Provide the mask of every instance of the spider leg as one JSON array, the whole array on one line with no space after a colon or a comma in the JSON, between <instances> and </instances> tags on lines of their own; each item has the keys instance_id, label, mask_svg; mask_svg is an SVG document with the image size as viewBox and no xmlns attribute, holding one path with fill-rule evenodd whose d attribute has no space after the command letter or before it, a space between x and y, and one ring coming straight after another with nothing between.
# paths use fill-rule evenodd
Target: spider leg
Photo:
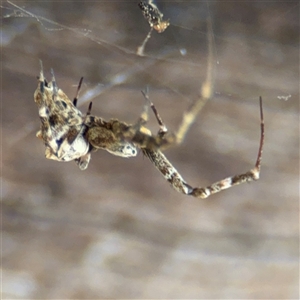
<instances>
[{"instance_id":1,"label":"spider leg","mask_svg":"<svg viewBox=\"0 0 300 300\"><path fill-rule=\"evenodd\" d=\"M149 103L146 103L143 108L143 110L139 118L134 124L129 126L125 131L119 132L120 138L139 145L139 147L143 147L144 144L145 146L149 143L148 141L153 139L151 135L151 131L145 127L149 117Z\"/></svg>"},{"instance_id":2,"label":"spider leg","mask_svg":"<svg viewBox=\"0 0 300 300\"><path fill-rule=\"evenodd\" d=\"M157 120L160 127L157 136L151 137L146 137L142 138L139 133L142 124L140 121L133 126L133 132L137 135L131 134L128 139L138 144L142 148L157 149L161 149L163 150L172 146L177 145L182 143L189 129L194 122L197 116L208 100L212 97L213 91L214 64L213 45L213 35L211 18L209 18L207 22L208 31L207 35L208 41L208 58L206 78L202 85L199 98L191 104L184 114L180 125L176 133L169 133L167 128L163 122L155 106L148 96L148 91L142 93L146 101L151 108Z\"/></svg>"},{"instance_id":3,"label":"spider leg","mask_svg":"<svg viewBox=\"0 0 300 300\"><path fill-rule=\"evenodd\" d=\"M205 187L193 187L186 183L186 182L179 173L165 156L160 150L155 150L147 148L142 148L143 153L145 154L166 179L177 191L187 195L190 195L199 198L206 198L213 194L217 193L223 190L246 182L250 182L259 179L260 173L262 155L263 151L264 139L264 123L262 103L262 99L260 96L260 118L261 124L260 143L256 163L254 168L244 173L226 178L214 183L209 186Z\"/></svg>"},{"instance_id":4,"label":"spider leg","mask_svg":"<svg viewBox=\"0 0 300 300\"><path fill-rule=\"evenodd\" d=\"M209 186L205 188L194 188L190 195L200 198L205 198L211 195L233 186L241 184L247 182L258 180L260 175L261 162L263 150L264 140L264 123L262 103L262 99L260 96L260 108L261 128L260 143L256 163L254 168L245 173L226 178L220 181L216 182Z\"/></svg>"},{"instance_id":5,"label":"spider leg","mask_svg":"<svg viewBox=\"0 0 300 300\"><path fill-rule=\"evenodd\" d=\"M41 59L40 62L40 75L38 79L40 84L40 91L42 94L42 95L44 94L45 80L44 74L43 71L43 64Z\"/></svg>"},{"instance_id":6,"label":"spider leg","mask_svg":"<svg viewBox=\"0 0 300 300\"><path fill-rule=\"evenodd\" d=\"M168 132L168 130L166 126L162 120L162 119L159 114L153 102L150 100L148 90L148 86L145 93L143 90L142 93L146 101L151 108L157 120L160 127L159 132L158 130L158 135L163 136Z\"/></svg>"},{"instance_id":7,"label":"spider leg","mask_svg":"<svg viewBox=\"0 0 300 300\"><path fill-rule=\"evenodd\" d=\"M214 64L213 36L212 22L211 18L208 18L207 25L208 52L208 59L206 77L205 81L202 84L199 98L191 104L191 105L186 111L183 116L182 121L175 135L175 143L180 144L182 143L189 129L194 122L198 114L207 102L213 95L214 82L213 77L214 79L214 73L215 69Z\"/></svg>"},{"instance_id":8,"label":"spider leg","mask_svg":"<svg viewBox=\"0 0 300 300\"><path fill-rule=\"evenodd\" d=\"M149 158L149 159L165 178L172 186L173 188L179 192L184 194L189 195L193 192L193 187L187 184L180 174L176 169L166 157L160 150L154 150L147 148L142 148L142 150L143 154Z\"/></svg>"},{"instance_id":9,"label":"spider leg","mask_svg":"<svg viewBox=\"0 0 300 300\"><path fill-rule=\"evenodd\" d=\"M83 77L81 77L78 85L76 94L73 100L73 103L75 107L77 106L78 98L79 98L79 94L83 80Z\"/></svg>"},{"instance_id":10,"label":"spider leg","mask_svg":"<svg viewBox=\"0 0 300 300\"><path fill-rule=\"evenodd\" d=\"M58 93L58 89L55 78L54 72L52 68L51 67L52 81L51 79L53 92L52 98L53 96L53 100L55 100L55 97L56 99Z\"/></svg>"},{"instance_id":11,"label":"spider leg","mask_svg":"<svg viewBox=\"0 0 300 300\"><path fill-rule=\"evenodd\" d=\"M134 126L137 129L139 129L147 123L149 118L149 103L146 103L143 108L143 110L138 120Z\"/></svg>"},{"instance_id":12,"label":"spider leg","mask_svg":"<svg viewBox=\"0 0 300 300\"><path fill-rule=\"evenodd\" d=\"M80 157L80 158L75 159L76 164L77 164L80 169L80 170L84 170L87 169L89 163L91 158L91 154L89 153L85 155Z\"/></svg>"}]
</instances>

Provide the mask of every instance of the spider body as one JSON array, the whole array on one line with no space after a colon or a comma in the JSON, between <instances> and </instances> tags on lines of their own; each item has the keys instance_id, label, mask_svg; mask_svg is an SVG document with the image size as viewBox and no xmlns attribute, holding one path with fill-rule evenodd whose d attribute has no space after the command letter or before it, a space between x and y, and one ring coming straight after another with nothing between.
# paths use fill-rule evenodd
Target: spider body
<instances>
[{"instance_id":1,"label":"spider body","mask_svg":"<svg viewBox=\"0 0 300 300\"><path fill-rule=\"evenodd\" d=\"M199 112L204 105L213 96L213 73L212 28L210 20L208 26L208 43L209 53L206 80L202 83L200 97L193 102L184 114L177 132L169 133L157 110L146 92L142 92L146 101L143 111L137 121L132 124L127 124L116 119L106 121L99 117L91 115L92 102L90 104L85 117L76 106L82 80L80 80L73 103L62 90L57 88L56 82L52 70L52 81L48 84L44 77L42 63L38 86L34 95L34 99L38 107L41 124L41 128L36 135L43 140L46 147L45 158L61 161L75 161L81 170L85 170L88 166L92 152L100 149L105 150L114 155L128 158L136 156L139 148L175 190L181 193L199 198L206 198L211 195L234 186L259 179L264 140L264 124L262 102L261 96L259 100L260 108L260 138L258 154L254 168L246 172L223 179L206 187L191 187L161 151L173 145L181 144ZM152 135L147 126L149 108L151 108L159 125L159 129L157 135Z\"/></svg>"},{"instance_id":2,"label":"spider body","mask_svg":"<svg viewBox=\"0 0 300 300\"><path fill-rule=\"evenodd\" d=\"M181 143L190 125L201 107L197 100L185 114L181 126L176 134L169 133L154 105L150 100L147 93L142 92L147 102L139 119L135 123L130 125L115 119L106 121L99 117L91 115L91 102L85 117L76 106L77 99L82 81L82 78L79 83L76 96L72 102L60 88L58 90L52 70L52 82L48 84L44 77L43 70L41 66L39 82L34 98L39 110L39 114L41 122L41 128L36 135L43 140L46 147L45 158L61 161L75 161L81 170L85 170L88 166L92 152L100 149L105 150L114 155L128 158L136 156L139 148L143 152L177 192L201 198L205 198L220 191L245 182L259 179L260 167L264 135L264 130L261 97L260 101L261 121L261 138L258 156L255 168L245 173L224 179L205 188L195 188L189 185L166 157L161 150L175 144ZM157 135L153 136L145 126L148 120L148 110L150 106L158 122L160 128Z\"/></svg>"},{"instance_id":3,"label":"spider body","mask_svg":"<svg viewBox=\"0 0 300 300\"><path fill-rule=\"evenodd\" d=\"M82 78L79 83L76 96L72 102L64 92L57 87L53 71L52 72L52 81L48 83L44 77L42 65L41 68L38 87L34 94L34 98L37 105L41 122L41 129L36 133L37 137L43 140L46 147L45 152L46 158L64 162L75 160L81 170L87 169L90 158L90 152L100 149L105 150L116 156L127 157L132 157L138 155L137 147L132 143L119 138L119 132L125 131L130 127L126 124L114 119L107 122L101 118L90 115L91 106L85 118L76 106L78 94L81 86Z\"/></svg>"}]
</instances>

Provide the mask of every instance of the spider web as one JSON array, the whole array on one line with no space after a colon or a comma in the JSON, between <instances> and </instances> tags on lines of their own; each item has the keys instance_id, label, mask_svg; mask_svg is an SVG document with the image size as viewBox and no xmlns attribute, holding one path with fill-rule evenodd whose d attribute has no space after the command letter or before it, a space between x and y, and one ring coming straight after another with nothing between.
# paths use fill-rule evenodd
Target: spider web
<instances>
[{"instance_id":1,"label":"spider web","mask_svg":"<svg viewBox=\"0 0 300 300\"><path fill-rule=\"evenodd\" d=\"M7 267L3 277L9 279L7 295L11 296L11 283L17 283L24 298L60 298L107 297L223 298L227 297L256 298L250 290L266 291L266 297L281 298L289 291L291 297L298 298L290 274L296 275L294 264L298 259L295 243L298 232L298 191L299 131L298 125L299 103L299 6L298 2L243 2L179 1L157 2L158 7L171 24L163 33L152 32L141 56L136 53L150 29L135 1L55 2L8 1L1 3L2 82L3 174L3 203ZM213 201L205 202L188 199L174 192L152 166L140 156L135 160L120 159L103 152L94 153L89 170L82 174L73 163L58 163L44 159L42 146L34 136L39 124L33 93L37 85L35 78L39 72L39 58L43 61L46 77L50 79L50 68L54 69L58 85L70 98L74 97L79 78L83 76L84 82L79 101L79 108L85 113L89 101L93 101L93 113L106 119L115 118L131 123L139 117L144 101L140 91L149 85L150 96L170 131L176 130L185 109L199 96L201 84L205 79L208 55L206 22L208 17L212 18L214 63L216 67L214 97L205 107L181 147L168 151L167 155L186 179L194 185L203 185L248 169L255 161L259 139L259 120L258 97L263 97L266 122L266 146L263 159L261 181L216 195ZM234 285L230 291L223 269L230 272ZM239 274L251 277L251 286L244 286ZM154 117L150 115L150 127L153 132L159 130ZM45 274L45 287L39 286L36 274ZM280 273L280 285L271 273L269 265ZM45 271L41 270L30 253L36 253ZM43 262L52 260L61 267L54 269ZM24 246L24 239L37 241ZM69 283L78 276L80 282ZM79 275L70 265L80 269ZM56 278L66 278L57 282Z\"/></svg>"},{"instance_id":2,"label":"spider web","mask_svg":"<svg viewBox=\"0 0 300 300\"><path fill-rule=\"evenodd\" d=\"M64 51L71 53L52 58L45 53L40 58L44 60L51 59L50 67L54 67L56 63L65 60L71 60L69 56L79 55L80 59L65 64L65 68L71 65L73 69L85 58L87 53L91 53L90 49L94 50L94 58L89 58L89 65L98 64L98 78L93 77L87 72L81 73L79 68L75 69L80 76L87 77L86 82L88 89L83 92L80 99L79 106L99 97L112 88L120 85L134 82L134 87L141 89L148 85L164 89L170 93L172 97L189 102L199 95L201 83L205 77L207 55L206 21L215 12L213 4L211 10L208 2L203 2L192 5L185 5L185 15L178 21L175 17L167 34L152 33L153 37L145 46L143 53L146 59L139 59L138 50L147 35L149 28L136 5L131 2L113 2L109 5L101 1L87 7L81 4L71 3L72 11L82 12L83 8L85 13L68 13L69 1L54 5L38 6L24 2L26 9L22 7L21 2L15 3L8 0L7 5L2 6L3 12L2 20L20 18L29 20L18 27L25 31L30 27L39 26L40 34L44 35L45 44L49 43L48 47L61 50L60 40L67 36L68 42ZM253 93L238 90L239 86L233 86L228 93L221 82L216 85L215 96L223 96L240 101L241 95L243 99L253 101ZM215 63L220 78L225 77L226 59L218 57L218 47L214 44ZM287 87L285 83L276 92L277 99L286 101L292 96L291 91L295 87ZM2 40L3 44L9 43L15 36L16 32L12 26L3 31ZM250 87L258 84L258 80L250 76L248 71L239 80ZM214 39L226 49L231 42L232 37L219 37L215 34ZM245 63L249 65L261 51L253 46L247 46L252 53ZM172 79L181 69L186 70L179 83ZM178 6L173 5L169 14L175 14L178 9L182 9L182 4ZM164 73L159 69L153 70L154 66L159 64L164 68ZM105 57L105 67L102 67L102 61L97 57ZM21 137L17 136L11 142L12 146ZM75 27L74 24L83 24L87 27ZM259 33L253 35L254 38L260 38ZM287 8L285 14L289 13L292 8ZM58 31L62 32L59 36L54 33ZM121 70L115 65L122 64ZM258 90L258 94L263 95L263 91ZM283 16L274 16L275 20ZM246 41L237 41L246 45ZM167 5L162 3L162 9ZM26 126L31 132L31 126ZM97 17L100 10L101 17ZM221 25L216 23L215 28ZM281 54L275 52L274 56ZM183 107L177 111L182 112ZM238 62L242 63L243 57ZM21 134L26 134L26 129ZM75 49L71 46L75 43ZM239 66L241 70L244 66Z\"/></svg>"},{"instance_id":3,"label":"spider web","mask_svg":"<svg viewBox=\"0 0 300 300\"><path fill-rule=\"evenodd\" d=\"M109 5L100 2L86 11L86 15L82 15L82 20L71 17L67 22L82 23L90 28L77 28L70 25L65 25L51 19L31 12L40 9L46 15L51 13L46 8L34 6L30 11L30 5L26 6L28 10L22 8L19 1L18 5L8 1L9 6L4 8L3 19L20 18L30 19L22 25L22 30L26 30L31 26L37 25L41 35L45 35L44 39L49 48L60 50L61 44L55 33L61 32L60 38L68 37L69 41L65 48L72 48L72 43L78 40L81 46L71 50L63 50L71 53L52 59L50 66L54 68L57 61L68 59L77 54L81 59L64 65L70 70L70 63L73 69L94 47L95 55L95 60L90 59L89 65L94 65L96 60L98 67L99 78L95 79L90 75L84 80L89 89L81 94L79 106L96 98L113 87L127 83L128 87L134 81L134 86L143 89L145 84L165 88L186 101L190 101L189 94L193 89L192 82L196 87L194 97L199 93L199 79L191 74L191 79L187 80L183 78L181 86L177 86L171 82L174 75L168 77L160 74L160 70L152 71L152 67L160 62L162 66L180 65L192 68L197 67L201 70L203 75L206 67L205 55L200 61L192 50L187 58L182 59L187 54L187 49L179 46L185 42L178 42L177 30L172 30L166 39L154 33L151 35L156 35L156 40L151 45L151 40L146 46L146 51L142 52L146 59L140 60L137 51L149 30L149 26L142 17L140 11L130 3L113 3ZM207 44L205 24L208 12L203 11L202 21L199 28L193 29L199 37L200 48L205 51ZM8 29L4 32L3 43L8 43L14 37L16 32ZM60 9L59 5L54 9L60 13L56 17L62 19L69 4L65 3ZM94 15L95 9L100 10L104 17L98 22L91 19L99 17ZM144 26L143 31L137 29L140 23ZM122 17L122 11L126 18L125 27ZM173 25L183 31L182 36L186 30L182 27ZM113 10L119 11L121 16L112 13ZM43 55L40 59L47 60L48 55ZM99 57L104 57L104 68ZM189 46L193 48L193 43L189 42ZM136 15L141 18L136 22ZM109 23L114 19L113 26ZM174 73L171 68L168 73ZM185 40L192 40L189 36ZM122 63L122 68L117 67ZM78 3L77 9L81 9ZM136 12L130 8L136 8ZM79 74L84 73L79 70ZM185 86L184 91L181 87ZM109 14L113 15L108 18Z\"/></svg>"}]
</instances>

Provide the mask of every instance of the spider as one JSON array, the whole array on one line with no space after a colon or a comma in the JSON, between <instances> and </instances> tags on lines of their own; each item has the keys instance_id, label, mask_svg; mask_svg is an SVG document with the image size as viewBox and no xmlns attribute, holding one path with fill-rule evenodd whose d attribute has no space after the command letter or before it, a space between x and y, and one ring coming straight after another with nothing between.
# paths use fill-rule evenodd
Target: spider
<instances>
[{"instance_id":1,"label":"spider","mask_svg":"<svg viewBox=\"0 0 300 300\"><path fill-rule=\"evenodd\" d=\"M88 166L92 152L102 149L107 151L114 155L128 158L136 156L139 148L149 159L175 190L181 193L199 198L206 198L211 195L233 186L259 179L264 140L264 124L262 98L259 96L260 118L260 140L258 154L254 168L244 173L223 179L206 187L191 187L161 151L175 144L181 144L188 130L194 121L198 113L206 102L212 98L213 90L213 74L212 34L208 34L209 55L206 79L202 85L200 97L188 108L176 133L169 133L153 102L149 98L148 91L142 92L146 102L139 118L135 123L130 124L114 119L107 121L91 114L92 101L89 105L87 112L84 117L76 106L83 78L79 82L74 100L72 102L63 91L57 87L53 70L51 70L52 80L48 83L44 76L42 62L38 85L34 95L34 99L38 106L41 123L41 128L36 135L45 142L46 149L45 154L46 158L61 161L75 161L81 170L85 170ZM149 106L153 112L159 125L158 135L152 135L150 131L146 126L148 119ZM213 29L209 24L209 33Z\"/></svg>"}]
</instances>

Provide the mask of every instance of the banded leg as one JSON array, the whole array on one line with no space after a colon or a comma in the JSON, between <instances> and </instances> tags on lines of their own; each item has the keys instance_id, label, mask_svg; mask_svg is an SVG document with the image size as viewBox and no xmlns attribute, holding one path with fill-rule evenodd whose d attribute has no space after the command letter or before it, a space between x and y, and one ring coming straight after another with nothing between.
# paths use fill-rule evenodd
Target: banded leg
<instances>
[{"instance_id":1,"label":"banded leg","mask_svg":"<svg viewBox=\"0 0 300 300\"><path fill-rule=\"evenodd\" d=\"M233 186L241 184L247 182L258 180L260 175L261 162L263 150L264 140L264 123L262 103L262 97L259 98L260 104L260 112L261 126L260 143L256 163L254 168L245 173L226 178L211 185L205 188L194 188L190 195L201 198L205 198L211 195Z\"/></svg>"},{"instance_id":2,"label":"banded leg","mask_svg":"<svg viewBox=\"0 0 300 300\"><path fill-rule=\"evenodd\" d=\"M261 126L260 141L259 148L255 166L254 168L244 173L230 177L224 179L204 188L200 187L196 187L194 188L188 184L186 182L179 173L165 156L160 150L155 150L146 148L142 148L143 153L145 154L166 179L177 191L187 195L190 195L199 198L206 198L213 194L217 193L223 190L246 182L250 182L259 179L260 173L262 155L263 151L264 139L264 123L262 101L262 97L259 98L260 104L260 128Z\"/></svg>"}]
</instances>

